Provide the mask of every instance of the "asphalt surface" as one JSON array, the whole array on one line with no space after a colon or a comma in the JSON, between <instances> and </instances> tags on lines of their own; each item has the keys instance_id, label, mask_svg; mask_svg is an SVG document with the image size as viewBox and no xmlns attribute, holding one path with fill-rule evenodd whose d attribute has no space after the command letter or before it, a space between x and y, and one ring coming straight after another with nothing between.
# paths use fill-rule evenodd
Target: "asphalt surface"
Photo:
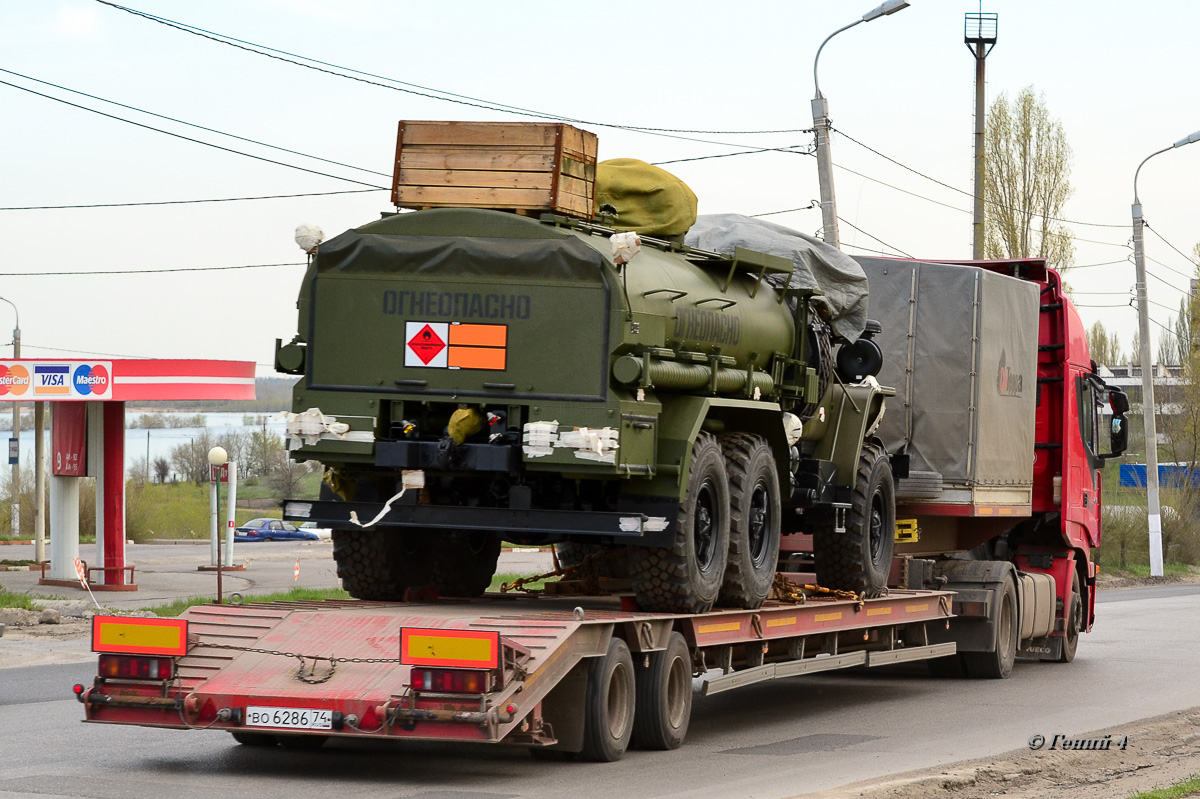
<instances>
[{"instance_id":1,"label":"asphalt surface","mask_svg":"<svg viewBox=\"0 0 1200 799\"><path fill-rule=\"evenodd\" d=\"M1194 680L1200 637L1191 635L1200 599L1177 585L1110 593L1094 632L1083 637L1076 662L1069 665L1019 661L1009 681L934 679L917 665L790 678L696 700L687 742L675 752L632 752L614 764L540 763L517 747L337 740L316 753L238 747L226 733L78 724L84 713L69 693L70 684L92 680L94 662L0 670L0 751L6 753L0 775L0 797L64 796L136 799L289 796L335 795L348 799L385 796L407 799L560 799L564 796L758 797L776 799L1024 748L1030 735L1077 734L1122 724L1135 749L1139 744L1139 720L1174 710L1200 706L1200 681ZM1096 752L1095 773L1118 763L1110 752ZM1048 768L1060 753L1039 753Z\"/></svg>"}]
</instances>

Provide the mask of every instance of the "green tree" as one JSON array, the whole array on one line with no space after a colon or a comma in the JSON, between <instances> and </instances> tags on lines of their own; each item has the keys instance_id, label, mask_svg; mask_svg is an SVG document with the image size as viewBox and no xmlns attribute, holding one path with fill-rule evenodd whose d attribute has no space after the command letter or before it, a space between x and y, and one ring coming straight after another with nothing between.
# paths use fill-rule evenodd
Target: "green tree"
<instances>
[{"instance_id":1,"label":"green tree","mask_svg":"<svg viewBox=\"0 0 1200 799\"><path fill-rule=\"evenodd\" d=\"M1119 343L1119 336L1114 332L1109 332L1101 321L1097 320L1088 331L1087 337L1091 358L1098 364L1109 366L1122 364L1125 358Z\"/></svg>"},{"instance_id":2,"label":"green tree","mask_svg":"<svg viewBox=\"0 0 1200 799\"><path fill-rule=\"evenodd\" d=\"M986 122L985 139L985 257L990 258L1045 258L1050 266L1061 271L1070 267L1074 256L1073 235L1057 219L1062 217L1062 207L1073 191L1070 181L1071 151L1060 121L1051 117L1043 98L1030 86L1023 89L1012 101L1003 93L993 102Z\"/></svg>"}]
</instances>

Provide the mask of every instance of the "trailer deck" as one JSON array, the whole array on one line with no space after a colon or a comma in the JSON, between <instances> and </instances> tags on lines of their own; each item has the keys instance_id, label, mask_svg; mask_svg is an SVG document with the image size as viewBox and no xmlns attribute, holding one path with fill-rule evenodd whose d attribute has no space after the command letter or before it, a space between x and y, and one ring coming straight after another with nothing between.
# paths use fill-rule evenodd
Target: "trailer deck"
<instances>
[{"instance_id":1,"label":"trailer deck","mask_svg":"<svg viewBox=\"0 0 1200 799\"><path fill-rule=\"evenodd\" d=\"M318 744L328 736L364 736L403 739L476 741L578 749L581 737L577 728L587 692L587 664L605 656L616 638L647 668L652 655L667 650L676 631L685 639L692 666L686 677L702 676L706 695L761 681L855 666L871 666L954 654L954 643L930 645L926 624L944 624L951 616L950 592L894 590L884 597L866 600L812 598L803 603L769 602L758 610L718 610L694 616L623 611L617 598L562 598L502 595L416 604L343 601L193 606L178 621L95 617L94 649L101 654L100 674L91 687L75 687L89 722L230 730L242 743Z\"/></svg>"}]
</instances>

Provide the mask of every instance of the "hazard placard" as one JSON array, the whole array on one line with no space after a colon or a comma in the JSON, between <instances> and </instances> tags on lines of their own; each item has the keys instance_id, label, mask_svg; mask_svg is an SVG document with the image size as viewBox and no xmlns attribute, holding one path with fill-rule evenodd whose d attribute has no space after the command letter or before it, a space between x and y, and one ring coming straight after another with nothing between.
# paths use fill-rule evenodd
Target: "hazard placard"
<instances>
[{"instance_id":1,"label":"hazard placard","mask_svg":"<svg viewBox=\"0 0 1200 799\"><path fill-rule=\"evenodd\" d=\"M448 323L413 322L406 322L406 332L405 367L424 367L447 368L447 355Z\"/></svg>"}]
</instances>

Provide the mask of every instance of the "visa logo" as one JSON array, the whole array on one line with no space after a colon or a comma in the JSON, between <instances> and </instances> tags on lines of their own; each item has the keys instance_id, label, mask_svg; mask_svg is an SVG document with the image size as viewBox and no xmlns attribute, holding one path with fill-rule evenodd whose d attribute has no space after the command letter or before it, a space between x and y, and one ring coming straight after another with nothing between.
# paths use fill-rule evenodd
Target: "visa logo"
<instances>
[{"instance_id":1,"label":"visa logo","mask_svg":"<svg viewBox=\"0 0 1200 799\"><path fill-rule=\"evenodd\" d=\"M68 383L69 367L65 366L35 366L35 373L34 394L70 394L70 389Z\"/></svg>"}]
</instances>

